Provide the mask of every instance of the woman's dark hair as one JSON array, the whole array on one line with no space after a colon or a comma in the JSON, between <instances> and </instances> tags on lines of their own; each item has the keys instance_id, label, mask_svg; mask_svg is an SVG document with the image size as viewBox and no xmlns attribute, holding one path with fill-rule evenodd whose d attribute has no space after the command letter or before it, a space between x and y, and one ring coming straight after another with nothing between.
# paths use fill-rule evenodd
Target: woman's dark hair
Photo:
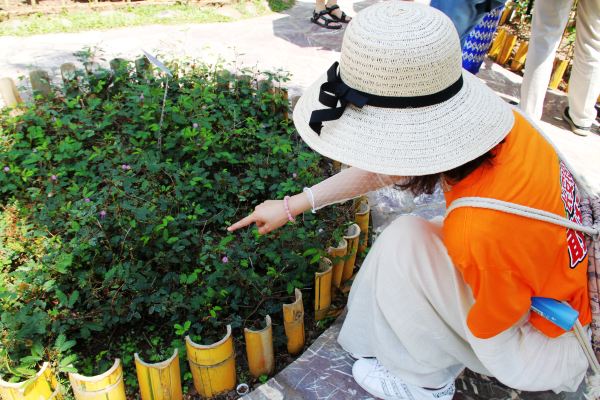
<instances>
[{"instance_id":1,"label":"woman's dark hair","mask_svg":"<svg viewBox=\"0 0 600 400\"><path fill-rule=\"evenodd\" d=\"M443 179L452 185L461 181L479 167L485 164L491 165L494 157L496 147L481 156L460 166L448 171L428 175L407 177L405 181L397 185L399 187L403 190L410 190L414 195L425 194L432 194L435 189L437 183Z\"/></svg>"}]
</instances>

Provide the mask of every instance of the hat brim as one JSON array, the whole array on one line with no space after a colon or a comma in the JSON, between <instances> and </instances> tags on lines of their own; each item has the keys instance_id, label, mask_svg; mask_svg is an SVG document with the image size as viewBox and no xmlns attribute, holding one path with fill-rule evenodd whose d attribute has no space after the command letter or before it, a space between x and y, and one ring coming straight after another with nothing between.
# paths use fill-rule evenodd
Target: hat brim
<instances>
[{"instance_id":1,"label":"hat brim","mask_svg":"<svg viewBox=\"0 0 600 400\"><path fill-rule=\"evenodd\" d=\"M511 107L475 76L463 69L463 87L457 94L447 101L428 107L398 109L367 106L359 108L349 104L340 118L334 121L324 122L320 136L309 127L310 116L314 110L326 108L318 101L320 87L327 79L325 74L311 85L300 98L294 110L293 119L298 132L309 147L326 157L369 171L383 174L405 176L419 176L447 171L462 165L484 154L504 139L513 126L514 118Z\"/></svg>"}]
</instances>

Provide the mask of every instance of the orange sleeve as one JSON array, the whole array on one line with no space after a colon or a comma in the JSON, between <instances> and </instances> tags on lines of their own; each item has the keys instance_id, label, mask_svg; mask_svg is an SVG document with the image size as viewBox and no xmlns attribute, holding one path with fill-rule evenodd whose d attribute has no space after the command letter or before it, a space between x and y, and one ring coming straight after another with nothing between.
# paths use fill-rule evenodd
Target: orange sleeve
<instances>
[{"instance_id":1,"label":"orange sleeve","mask_svg":"<svg viewBox=\"0 0 600 400\"><path fill-rule=\"evenodd\" d=\"M513 326L528 313L531 305L532 290L524 281L512 271L507 269L492 269L479 269L480 275L476 287L472 287L475 299L475 303L470 310L467 319L467 324L474 336L483 339L490 338Z\"/></svg>"}]
</instances>

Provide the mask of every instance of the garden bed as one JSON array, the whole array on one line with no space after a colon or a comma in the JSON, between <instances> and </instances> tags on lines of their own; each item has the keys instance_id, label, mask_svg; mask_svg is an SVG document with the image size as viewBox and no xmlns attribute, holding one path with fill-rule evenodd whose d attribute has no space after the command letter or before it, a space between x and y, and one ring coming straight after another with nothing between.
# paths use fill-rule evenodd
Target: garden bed
<instances>
[{"instance_id":1,"label":"garden bed","mask_svg":"<svg viewBox=\"0 0 600 400\"><path fill-rule=\"evenodd\" d=\"M295 288L303 289L307 343L318 336L332 319L314 322L311 290L318 264L327 246L337 242L354 213L350 205L305 214L298 222L261 237L253 228L230 235L224 228L250 212L259 202L298 192L332 173L331 165L303 144L289 119L284 74L243 70L228 71L223 67L182 60L170 63L173 78L148 70L142 62L113 62L113 71L93 68L75 71L62 88L52 88L49 94L38 92L32 103L0 111L0 276L2 376L20 381L34 374L46 360L66 385L66 373L77 371L88 376L106 371L118 357L122 362L128 397L138 393L132 354L136 352L149 363L165 360L178 349L185 393L192 396L190 371L185 360L185 336L202 345L221 340L227 325L231 325L235 342L238 381L253 384L267 377L250 377L244 363L243 329L272 316L277 371L292 359L287 355L282 313L282 303L290 302Z\"/></svg>"}]
</instances>

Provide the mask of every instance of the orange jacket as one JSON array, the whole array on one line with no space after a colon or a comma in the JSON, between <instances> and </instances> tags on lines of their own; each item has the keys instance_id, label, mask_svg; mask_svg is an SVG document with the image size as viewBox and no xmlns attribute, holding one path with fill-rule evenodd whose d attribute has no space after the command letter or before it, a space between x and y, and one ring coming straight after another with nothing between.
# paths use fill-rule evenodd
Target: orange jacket
<instances>
[{"instance_id":1,"label":"orange jacket","mask_svg":"<svg viewBox=\"0 0 600 400\"><path fill-rule=\"evenodd\" d=\"M457 208L444 221L444 240L450 256L466 282L472 290L475 301L467 317L467 323L472 333L479 338L492 337L512 326L529 312L532 296L547 297L567 302L580 313L580 322L585 325L591 322L587 284L587 250L583 235L575 231L544 222L491 210L470 208ZM523 117L515 112L515 124L505 141L494 150L495 156L491 165L483 165L445 193L447 204L458 198L470 196L487 197L512 202L562 215L576 222L581 222L579 199L573 178L552 147ZM530 323L549 337L556 337L565 331L532 312Z\"/></svg>"}]
</instances>

